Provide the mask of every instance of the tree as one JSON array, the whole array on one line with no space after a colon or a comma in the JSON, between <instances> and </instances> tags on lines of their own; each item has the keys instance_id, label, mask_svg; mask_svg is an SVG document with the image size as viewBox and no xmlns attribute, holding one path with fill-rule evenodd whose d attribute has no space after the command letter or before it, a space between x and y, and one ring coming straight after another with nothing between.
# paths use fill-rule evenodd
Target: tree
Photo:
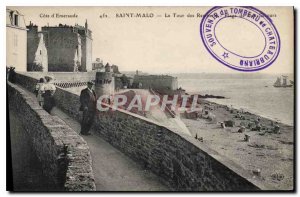
<instances>
[{"instance_id":1,"label":"tree","mask_svg":"<svg viewBox=\"0 0 300 197\"><path fill-rule=\"evenodd\" d=\"M127 88L130 84L130 81L128 77L124 74L120 77L120 78L123 86L127 86Z\"/></svg>"}]
</instances>

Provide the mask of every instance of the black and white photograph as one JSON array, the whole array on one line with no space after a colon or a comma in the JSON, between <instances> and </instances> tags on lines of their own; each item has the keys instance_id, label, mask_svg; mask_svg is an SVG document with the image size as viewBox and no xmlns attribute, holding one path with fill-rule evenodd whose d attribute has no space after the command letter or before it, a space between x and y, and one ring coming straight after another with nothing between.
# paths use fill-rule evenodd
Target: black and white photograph
<instances>
[{"instance_id":1,"label":"black and white photograph","mask_svg":"<svg viewBox=\"0 0 300 197\"><path fill-rule=\"evenodd\" d=\"M296 77L295 46L295 8L291 6L228 6L6 6L6 98L7 102L6 159L7 178L12 181L9 191L18 192L198 192L295 192L296 183L295 94Z\"/></svg>"}]
</instances>

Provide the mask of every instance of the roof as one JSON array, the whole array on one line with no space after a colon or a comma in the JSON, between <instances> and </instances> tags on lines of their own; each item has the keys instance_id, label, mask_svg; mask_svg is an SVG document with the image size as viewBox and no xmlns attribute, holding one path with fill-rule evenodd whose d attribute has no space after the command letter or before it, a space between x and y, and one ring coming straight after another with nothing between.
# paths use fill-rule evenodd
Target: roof
<instances>
[{"instance_id":1,"label":"roof","mask_svg":"<svg viewBox=\"0 0 300 197\"><path fill-rule=\"evenodd\" d=\"M23 16L25 16L18 11L19 10L14 10L7 8L6 7L6 11L9 12L16 12L18 15Z\"/></svg>"},{"instance_id":2,"label":"roof","mask_svg":"<svg viewBox=\"0 0 300 197\"><path fill-rule=\"evenodd\" d=\"M15 28L19 29L26 30L25 20L24 19L24 15L22 14L17 10L15 10L7 8L6 11L6 26L8 27ZM18 16L18 20L16 25L15 22L14 15L20 16L19 18Z\"/></svg>"}]
</instances>

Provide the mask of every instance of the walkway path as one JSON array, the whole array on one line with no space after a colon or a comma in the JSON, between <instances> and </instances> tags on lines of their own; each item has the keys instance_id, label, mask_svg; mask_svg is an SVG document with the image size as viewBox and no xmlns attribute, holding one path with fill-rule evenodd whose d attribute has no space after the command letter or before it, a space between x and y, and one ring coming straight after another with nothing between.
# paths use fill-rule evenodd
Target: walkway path
<instances>
[{"instance_id":1,"label":"walkway path","mask_svg":"<svg viewBox=\"0 0 300 197\"><path fill-rule=\"evenodd\" d=\"M132 160L98 136L92 135L88 136L82 136L89 146L93 162L93 170L95 179L96 189L99 191L167 191L172 189L161 182L161 178L157 176L150 171L145 169L140 165ZM68 125L79 134L80 128L80 124L75 120L59 109L55 107L51 112L51 115L55 115L61 118ZM32 97L35 97L34 94L27 91Z\"/></svg>"},{"instance_id":2,"label":"walkway path","mask_svg":"<svg viewBox=\"0 0 300 197\"><path fill-rule=\"evenodd\" d=\"M101 138L94 135L88 136L83 136L89 147L91 152L93 163L93 168L97 190L104 191L125 191L166 191L169 189L160 182L158 177L149 171L144 169L139 165L118 150L113 147L108 143ZM51 113L59 117L63 120L74 130L79 133L80 131L80 124L59 109L58 108L54 108Z\"/></svg>"}]
</instances>

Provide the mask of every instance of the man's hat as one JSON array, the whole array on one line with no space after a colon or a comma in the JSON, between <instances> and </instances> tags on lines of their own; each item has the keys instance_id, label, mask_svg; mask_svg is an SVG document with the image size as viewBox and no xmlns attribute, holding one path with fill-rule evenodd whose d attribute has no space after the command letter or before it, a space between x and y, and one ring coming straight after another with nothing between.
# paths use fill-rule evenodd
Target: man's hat
<instances>
[{"instance_id":1,"label":"man's hat","mask_svg":"<svg viewBox=\"0 0 300 197\"><path fill-rule=\"evenodd\" d=\"M95 83L91 80L92 81L88 81L87 84L94 85Z\"/></svg>"}]
</instances>

